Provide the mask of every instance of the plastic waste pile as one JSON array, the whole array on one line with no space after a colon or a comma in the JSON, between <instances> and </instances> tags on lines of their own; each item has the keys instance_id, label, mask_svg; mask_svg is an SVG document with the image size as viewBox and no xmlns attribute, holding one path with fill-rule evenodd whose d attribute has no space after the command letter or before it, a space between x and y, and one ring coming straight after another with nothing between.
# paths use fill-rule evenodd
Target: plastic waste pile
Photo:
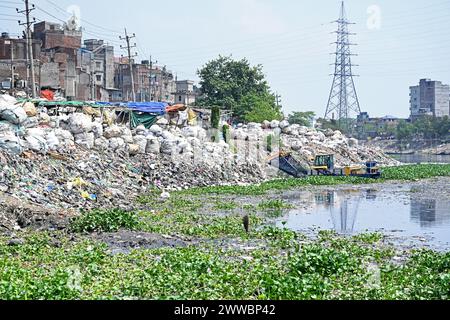
<instances>
[{"instance_id":1,"label":"plastic waste pile","mask_svg":"<svg viewBox=\"0 0 450 320\"><path fill-rule=\"evenodd\" d=\"M267 163L267 157L277 151L281 145L284 150L292 152L296 158L307 164L315 154L331 153L336 155L336 165L343 165L373 160L385 165L392 165L398 163L385 155L379 150L358 146L358 141L346 138L339 132L330 131L322 132L300 126L278 121L240 125L230 131L230 136L225 143L221 132L187 124L183 127L172 126L164 117L149 129L139 126L132 131L127 125L118 125L115 112L109 110L84 107L82 112L51 115L46 110L37 108L31 103L18 104L15 99L7 95L0 95L0 194L6 194L18 200L55 208L124 207L130 205L132 199L147 192L156 186L167 191L199 186L231 184L258 183L277 175ZM268 147L268 136L272 136L272 146Z\"/></svg>"}]
</instances>

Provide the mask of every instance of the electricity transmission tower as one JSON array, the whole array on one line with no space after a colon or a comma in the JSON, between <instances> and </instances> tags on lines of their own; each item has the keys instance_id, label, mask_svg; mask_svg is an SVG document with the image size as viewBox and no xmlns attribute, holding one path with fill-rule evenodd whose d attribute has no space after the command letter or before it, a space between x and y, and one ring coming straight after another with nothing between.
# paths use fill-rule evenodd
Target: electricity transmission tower
<instances>
[{"instance_id":1,"label":"electricity transmission tower","mask_svg":"<svg viewBox=\"0 0 450 320\"><path fill-rule=\"evenodd\" d=\"M336 119L339 123L339 127L348 129L348 120L353 112L354 113L360 114L361 112L360 106L353 78L355 76L352 72L352 67L357 65L352 65L351 57L356 55L351 53L350 48L353 44L349 42L349 36L356 34L348 32L348 25L353 24L347 20L344 4L342 0L340 19L334 22L338 23L337 38L335 55L336 55L334 78L328 102L325 118L336 115Z\"/></svg>"}]
</instances>

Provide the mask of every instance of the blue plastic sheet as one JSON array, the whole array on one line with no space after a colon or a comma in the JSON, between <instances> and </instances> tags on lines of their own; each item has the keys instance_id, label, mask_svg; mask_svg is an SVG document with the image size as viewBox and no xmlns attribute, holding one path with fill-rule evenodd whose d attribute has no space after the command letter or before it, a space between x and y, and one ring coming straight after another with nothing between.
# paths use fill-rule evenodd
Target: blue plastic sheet
<instances>
[{"instance_id":1,"label":"blue plastic sheet","mask_svg":"<svg viewBox=\"0 0 450 320\"><path fill-rule=\"evenodd\" d=\"M164 115L166 112L166 108L168 105L167 103L153 102L131 102L127 104L128 108L135 112L139 112L148 113L159 115Z\"/></svg>"}]
</instances>

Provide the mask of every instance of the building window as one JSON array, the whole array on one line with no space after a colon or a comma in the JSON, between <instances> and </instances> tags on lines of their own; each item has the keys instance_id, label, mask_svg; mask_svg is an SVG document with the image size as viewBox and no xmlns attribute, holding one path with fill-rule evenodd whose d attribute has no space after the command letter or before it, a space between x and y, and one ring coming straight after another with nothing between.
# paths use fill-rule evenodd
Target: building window
<instances>
[{"instance_id":1,"label":"building window","mask_svg":"<svg viewBox=\"0 0 450 320\"><path fill-rule=\"evenodd\" d=\"M101 62L96 62L96 68L99 69L101 68Z\"/></svg>"},{"instance_id":2,"label":"building window","mask_svg":"<svg viewBox=\"0 0 450 320\"><path fill-rule=\"evenodd\" d=\"M101 75L97 75L96 77L97 81L100 81L98 82L102 81L102 76Z\"/></svg>"}]
</instances>

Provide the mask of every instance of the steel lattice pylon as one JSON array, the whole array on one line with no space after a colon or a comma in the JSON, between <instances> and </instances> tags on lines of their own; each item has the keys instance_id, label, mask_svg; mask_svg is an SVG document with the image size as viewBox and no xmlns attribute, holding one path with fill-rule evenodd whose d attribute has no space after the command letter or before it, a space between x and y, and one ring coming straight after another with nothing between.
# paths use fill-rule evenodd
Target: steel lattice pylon
<instances>
[{"instance_id":1,"label":"steel lattice pylon","mask_svg":"<svg viewBox=\"0 0 450 320\"><path fill-rule=\"evenodd\" d=\"M342 119L349 119L353 113L360 114L361 112L359 102L354 83L352 69L353 66L350 58L355 55L351 53L350 48L353 44L349 42L349 36L354 34L348 32L348 25L353 24L347 20L345 11L344 2L342 2L340 18L334 22L338 23L338 30L334 33L337 33L336 52L332 54L336 55L334 78L328 102L325 118L329 118L332 114L336 113L336 117L335 119L339 121L339 125L342 129Z\"/></svg>"}]
</instances>

